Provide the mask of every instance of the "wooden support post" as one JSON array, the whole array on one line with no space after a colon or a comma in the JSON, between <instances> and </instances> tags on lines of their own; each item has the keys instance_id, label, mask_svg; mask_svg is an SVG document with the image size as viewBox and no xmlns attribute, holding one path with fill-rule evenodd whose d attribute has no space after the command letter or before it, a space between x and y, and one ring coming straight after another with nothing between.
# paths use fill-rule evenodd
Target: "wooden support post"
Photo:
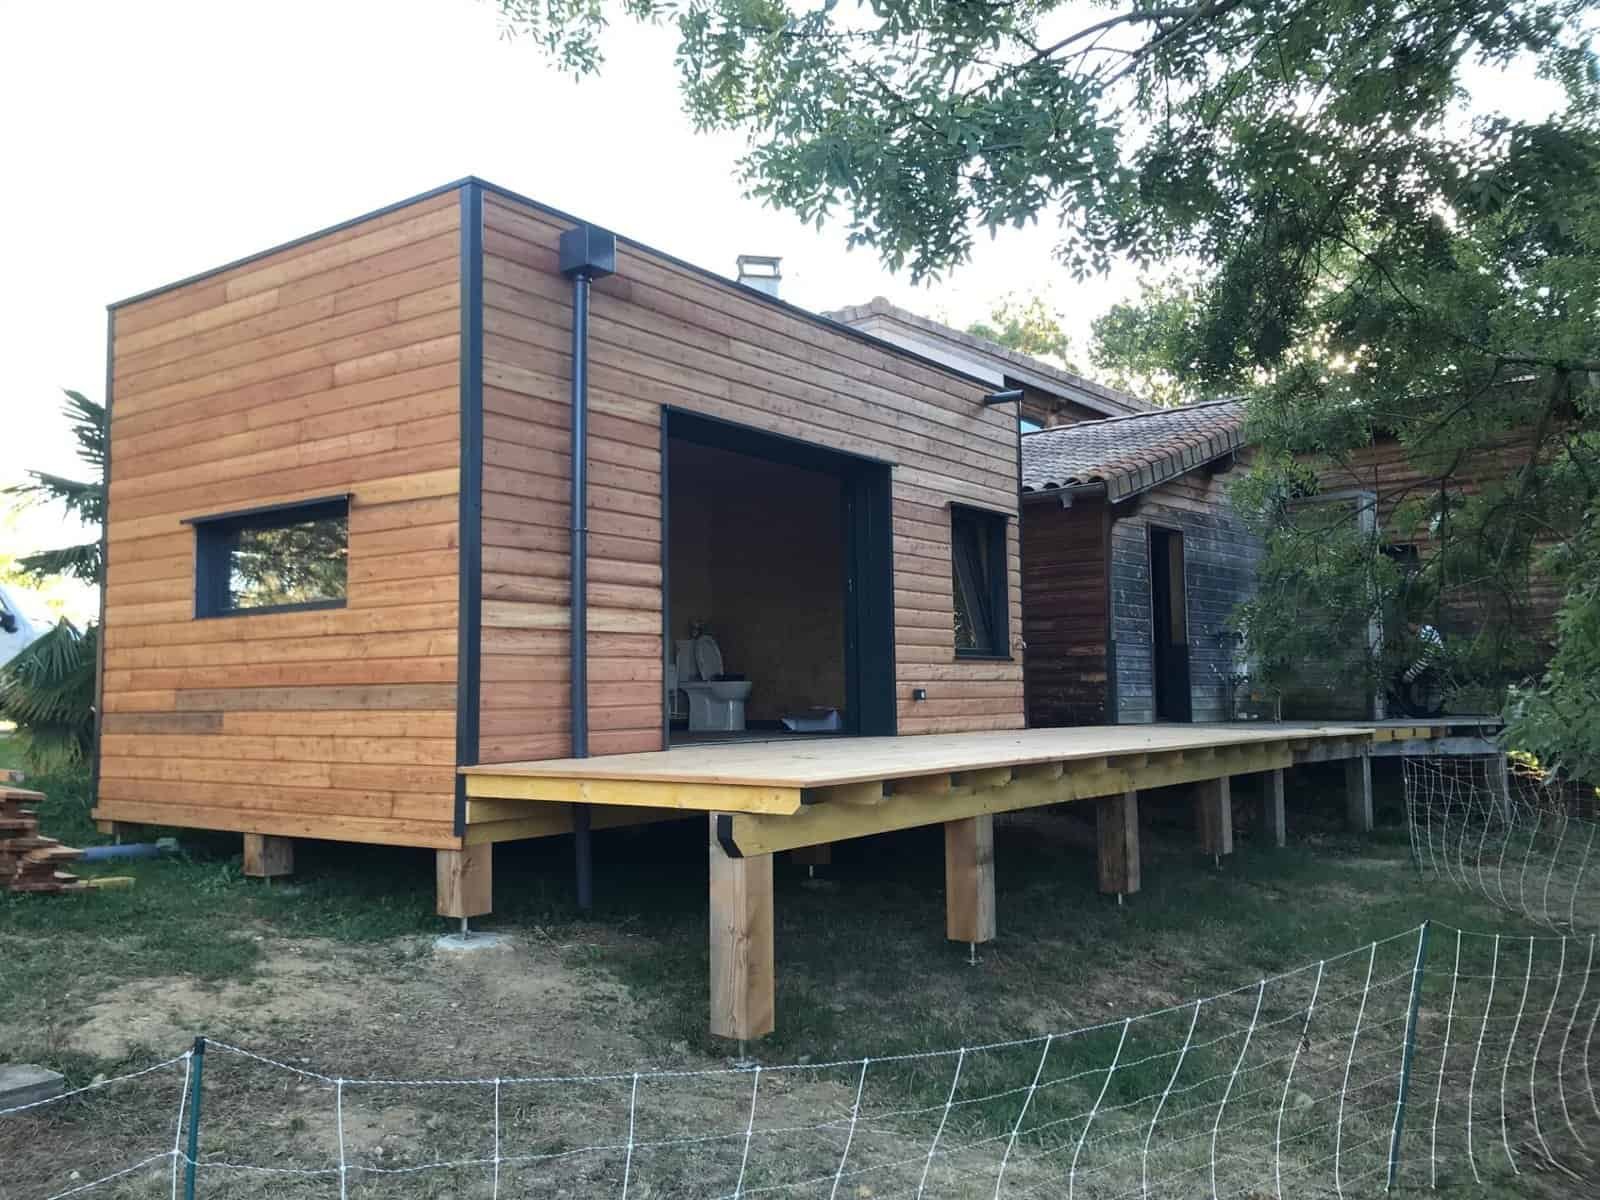
<instances>
[{"instance_id":1,"label":"wooden support post","mask_svg":"<svg viewBox=\"0 0 1600 1200\"><path fill-rule=\"evenodd\" d=\"M710 1030L713 1035L740 1041L762 1037L775 1028L775 991L773 873L771 853L736 859L725 851L717 836L717 814L710 815Z\"/></svg>"},{"instance_id":2,"label":"wooden support post","mask_svg":"<svg viewBox=\"0 0 1600 1200\"><path fill-rule=\"evenodd\" d=\"M993 940L996 931L993 814L982 815L945 822L947 927L947 937L951 940L975 944Z\"/></svg>"},{"instance_id":3,"label":"wooden support post","mask_svg":"<svg viewBox=\"0 0 1600 1200\"><path fill-rule=\"evenodd\" d=\"M1264 773L1262 797L1262 831L1274 846L1282 848L1286 843L1285 770L1279 769Z\"/></svg>"},{"instance_id":4,"label":"wooden support post","mask_svg":"<svg viewBox=\"0 0 1600 1200\"><path fill-rule=\"evenodd\" d=\"M439 916L460 919L484 915L492 911L492 880L493 846L491 842L464 847L459 850L436 850L436 911Z\"/></svg>"},{"instance_id":5,"label":"wooden support post","mask_svg":"<svg viewBox=\"0 0 1600 1200\"><path fill-rule=\"evenodd\" d=\"M826 866L831 864L831 855L832 843L821 843L814 845L797 847L792 852L793 861L799 864L813 867L818 866Z\"/></svg>"},{"instance_id":6,"label":"wooden support post","mask_svg":"<svg viewBox=\"0 0 1600 1200\"><path fill-rule=\"evenodd\" d=\"M246 833L243 840L243 872L246 877L269 878L293 874L293 840L289 838Z\"/></svg>"},{"instance_id":7,"label":"wooden support post","mask_svg":"<svg viewBox=\"0 0 1600 1200\"><path fill-rule=\"evenodd\" d=\"M1141 885L1138 810L1138 792L1131 791L1121 794L1103 797L1097 803L1098 849L1098 889L1105 894L1131 894L1139 891Z\"/></svg>"},{"instance_id":8,"label":"wooden support post","mask_svg":"<svg viewBox=\"0 0 1600 1200\"><path fill-rule=\"evenodd\" d=\"M1512 823L1513 811L1512 788L1508 756L1503 753L1496 755L1491 767L1491 775L1496 791L1496 799L1501 811L1502 819L1508 826Z\"/></svg>"},{"instance_id":9,"label":"wooden support post","mask_svg":"<svg viewBox=\"0 0 1600 1200\"><path fill-rule=\"evenodd\" d=\"M1229 777L1202 781L1196 784L1196 811L1202 852L1217 857L1233 854L1231 783Z\"/></svg>"},{"instance_id":10,"label":"wooden support post","mask_svg":"<svg viewBox=\"0 0 1600 1200\"><path fill-rule=\"evenodd\" d=\"M1370 758L1363 753L1345 761L1347 820L1349 827L1356 832L1370 832L1374 827L1371 764Z\"/></svg>"}]
</instances>

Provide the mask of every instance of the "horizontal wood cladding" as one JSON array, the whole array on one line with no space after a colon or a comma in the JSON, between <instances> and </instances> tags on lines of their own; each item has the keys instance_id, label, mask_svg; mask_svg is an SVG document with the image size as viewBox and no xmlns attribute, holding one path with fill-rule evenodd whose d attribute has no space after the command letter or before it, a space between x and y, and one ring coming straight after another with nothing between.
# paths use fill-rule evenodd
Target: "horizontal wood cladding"
<instances>
[{"instance_id":1,"label":"horizontal wood cladding","mask_svg":"<svg viewBox=\"0 0 1600 1200\"><path fill-rule=\"evenodd\" d=\"M1110 588L1117 722L1144 723L1155 721L1149 532L1151 525L1176 530L1183 535L1190 689L1192 719L1197 722L1230 720L1233 716L1232 674L1236 668L1237 643L1228 623L1237 605L1253 594L1261 546L1233 510L1226 491L1227 478L1199 468L1139 496L1133 513L1113 518L1110 539Z\"/></svg>"},{"instance_id":2,"label":"horizontal wood cladding","mask_svg":"<svg viewBox=\"0 0 1600 1200\"><path fill-rule=\"evenodd\" d=\"M1425 499L1445 489L1457 496L1476 496L1487 486L1504 486L1527 462L1531 438L1525 433L1506 437L1498 446L1462 460L1447 479L1414 463L1403 445L1394 439L1381 439L1350 452L1340 464L1318 463L1319 485L1324 492L1355 490L1371 493L1376 499L1377 518L1393 544L1413 544L1423 556L1433 552L1429 528L1399 528L1396 510L1404 503ZM1539 571L1531 578L1526 612L1506 613L1499 601L1484 594L1456 593L1442 617L1444 634L1469 636L1491 621L1515 621L1546 646L1554 642L1555 615L1563 596L1559 583Z\"/></svg>"},{"instance_id":3,"label":"horizontal wood cladding","mask_svg":"<svg viewBox=\"0 0 1600 1200\"><path fill-rule=\"evenodd\" d=\"M1108 516L1104 503L1087 501L1065 509L1050 501L1026 504L1022 518L1023 630L1026 647L1026 692L1029 727L1048 727L1102 723L1108 716L1108 682L1109 600L1107 580Z\"/></svg>"},{"instance_id":4,"label":"horizontal wood cladding","mask_svg":"<svg viewBox=\"0 0 1600 1200\"><path fill-rule=\"evenodd\" d=\"M954 651L949 504L953 501L1016 514L1016 432L1011 413L981 407L982 386L783 310L628 243L619 243L617 272L592 287L589 366L590 692L591 753L608 754L661 748L663 711L662 578L662 408L669 406L892 464L897 700L901 733L1016 728L1023 724L1021 663L957 662ZM485 197L483 604L480 762L562 756L568 751L567 668L571 296L557 265L558 220L492 192ZM1014 520L1007 541L1012 635L1020 630L1020 558ZM928 700L912 700L914 688L927 688Z\"/></svg>"},{"instance_id":5,"label":"horizontal wood cladding","mask_svg":"<svg viewBox=\"0 0 1600 1200\"><path fill-rule=\"evenodd\" d=\"M116 309L113 316L111 462L99 817L108 820L422 846L454 846L460 492L461 196L450 191ZM350 492L347 606L342 608L195 619L195 535L183 518Z\"/></svg>"}]
</instances>

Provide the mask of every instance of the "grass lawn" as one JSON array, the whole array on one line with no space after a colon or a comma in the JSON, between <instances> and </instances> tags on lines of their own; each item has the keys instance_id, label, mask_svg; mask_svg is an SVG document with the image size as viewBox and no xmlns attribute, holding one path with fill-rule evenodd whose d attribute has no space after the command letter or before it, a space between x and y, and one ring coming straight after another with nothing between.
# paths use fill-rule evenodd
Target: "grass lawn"
<instances>
[{"instance_id":1,"label":"grass lawn","mask_svg":"<svg viewBox=\"0 0 1600 1200\"><path fill-rule=\"evenodd\" d=\"M647 1067L726 1066L731 1048L706 1034L706 826L699 820L596 835L595 912L580 915L571 904L571 846L565 839L497 848L495 914L476 927L508 936L505 948L463 956L437 951L430 853L302 842L293 881L268 884L241 878L237 837L185 833L183 857L83 870L135 877L134 888L58 897L0 897L0 1059L51 1064L76 1084L180 1053L200 1033L333 1074L406 1078L621 1072ZM841 844L817 881L785 858L777 863L778 1032L749 1051L764 1064L853 1060L1028 1038L1112 1021L1108 1033L1060 1044L1049 1076L1108 1060L1120 1019L1243 985L1433 921L1515 935L1536 932L1463 890L1419 881L1408 861L1397 771L1377 770L1380 830L1365 838L1340 832L1339 771L1305 768L1290 777L1290 847L1266 848L1251 840L1252 780L1236 781L1240 851L1218 866L1196 854L1185 798L1146 802L1143 890L1120 906L1095 892L1092 810L1087 804L997 823L999 939L976 954L944 940L942 835L937 828ZM217 1054L208 1062L207 1146L283 1165L326 1163L330 1151L325 1088ZM348 1110L350 1143L370 1162L473 1156L492 1121L483 1095L432 1090ZM170 1127L176 1080L96 1107L96 1121L29 1122L29 1148L53 1162L127 1162L146 1123ZM630 1109L622 1080L573 1095L507 1097L506 1128L540 1145L580 1146L612 1137ZM854 1065L809 1077L769 1075L761 1120L799 1125L814 1111L849 1112ZM749 1104L745 1074L638 1101L649 1113L716 1124ZM938 1109L949 1094L951 1059L876 1066L872 1084L910 1109ZM82 781L47 778L46 831L74 843L95 840ZM1039 1044L972 1058L965 1088L1028 1077ZM729 1166L714 1154L670 1163L663 1148L653 1195L695 1194L688 1181ZM389 1195L479 1194L482 1171L463 1176L386 1177ZM951 1133L971 1141L1016 1115L1016 1096L963 1107ZM1105 1076L1042 1093L1034 1117L1069 1124ZM1126 1062L1184 1033L1181 1006L1169 1022L1136 1031ZM1194 1053L1223 1077L1240 1043L1220 1041ZM582 1193L619 1164L570 1169L560 1186ZM1407 975L1414 939L1386 946L1380 971ZM1159 1089L1170 1066L1151 1060L1126 1085ZM1334 1049L1307 1051L1308 1070L1337 1073L1343 1061ZM962 1195L963 1158L950 1156L945 1191ZM1015 1186L1044 1181L1043 1165L1021 1160ZM921 1147L928 1131L908 1116L894 1132ZM1225 1003L1242 1033L1253 991ZM1385 1133L1392 1100L1373 1104L1374 1139ZM1296 1029L1293 1003L1286 994L1278 1029ZM1205 1179L1196 1175L1171 1194L1203 1195ZM894 1154L863 1135L855 1154ZM889 1195L866 1178L850 1196Z\"/></svg>"}]
</instances>

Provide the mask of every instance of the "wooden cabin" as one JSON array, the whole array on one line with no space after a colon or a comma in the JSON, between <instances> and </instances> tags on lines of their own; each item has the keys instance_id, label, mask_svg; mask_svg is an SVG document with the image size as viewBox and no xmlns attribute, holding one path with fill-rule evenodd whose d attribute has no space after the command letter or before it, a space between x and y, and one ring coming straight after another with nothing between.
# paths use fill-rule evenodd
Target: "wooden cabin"
<instances>
[{"instance_id":1,"label":"wooden cabin","mask_svg":"<svg viewBox=\"0 0 1600 1200\"><path fill-rule=\"evenodd\" d=\"M1229 503L1225 477L1242 452L1243 405L1225 401L1042 429L1022 436L1023 517L1022 548L1027 711L1030 726L1233 720L1239 647L1228 621L1238 603L1252 595L1261 547Z\"/></svg>"},{"instance_id":2,"label":"wooden cabin","mask_svg":"<svg viewBox=\"0 0 1600 1200\"><path fill-rule=\"evenodd\" d=\"M456 892L487 875L489 843L572 828L542 819L467 822L461 766L535 760L591 755L664 750L684 740L667 671L674 645L698 628L715 634L729 676L750 682L746 731L774 738L793 714L831 714L841 736L1008 730L1024 725L1015 406L984 404L990 383L475 179L468 179L110 307L109 332L110 468L96 819L243 832L250 872L283 872L295 837L432 847L441 853L441 913L467 915ZM573 545L583 547L585 699L574 707ZM583 499L573 506L574 393L582 389Z\"/></svg>"}]
</instances>

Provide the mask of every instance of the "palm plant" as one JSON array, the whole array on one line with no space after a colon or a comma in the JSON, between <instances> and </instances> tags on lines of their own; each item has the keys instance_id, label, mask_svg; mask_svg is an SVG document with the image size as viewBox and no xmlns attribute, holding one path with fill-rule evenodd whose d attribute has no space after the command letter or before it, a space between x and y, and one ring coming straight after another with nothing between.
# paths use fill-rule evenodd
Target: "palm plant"
<instances>
[{"instance_id":1,"label":"palm plant","mask_svg":"<svg viewBox=\"0 0 1600 1200\"><path fill-rule=\"evenodd\" d=\"M108 427L106 407L73 390L66 390L63 409L78 444L78 456L92 469L89 481L76 480L41 471L27 471L27 480L4 490L6 494L17 497L21 503L63 505L68 515L76 515L84 525L97 533L105 518L105 474ZM16 564L24 574L38 578L63 573L93 584L100 584L103 571L102 549L98 536L91 541L20 557Z\"/></svg>"},{"instance_id":2,"label":"palm plant","mask_svg":"<svg viewBox=\"0 0 1600 1200\"><path fill-rule=\"evenodd\" d=\"M94 624L82 632L64 617L56 626L36 639L0 668L0 717L17 724L16 741L34 771L49 773L78 767L86 762L93 745L95 722L95 678L99 629Z\"/></svg>"},{"instance_id":3,"label":"palm plant","mask_svg":"<svg viewBox=\"0 0 1600 1200\"><path fill-rule=\"evenodd\" d=\"M91 752L95 726L95 679L99 631L95 625L81 631L65 618L0 667L0 719L15 722L23 751L36 771L60 770L81 765ZM103 524L105 509L105 471L108 424L105 406L69 389L64 409L78 445L78 456L94 471L87 482L31 470L26 481L5 490L26 504L59 504L93 530ZM22 557L16 563L22 574L35 578L65 574L103 587L104 558L99 538Z\"/></svg>"}]
</instances>

